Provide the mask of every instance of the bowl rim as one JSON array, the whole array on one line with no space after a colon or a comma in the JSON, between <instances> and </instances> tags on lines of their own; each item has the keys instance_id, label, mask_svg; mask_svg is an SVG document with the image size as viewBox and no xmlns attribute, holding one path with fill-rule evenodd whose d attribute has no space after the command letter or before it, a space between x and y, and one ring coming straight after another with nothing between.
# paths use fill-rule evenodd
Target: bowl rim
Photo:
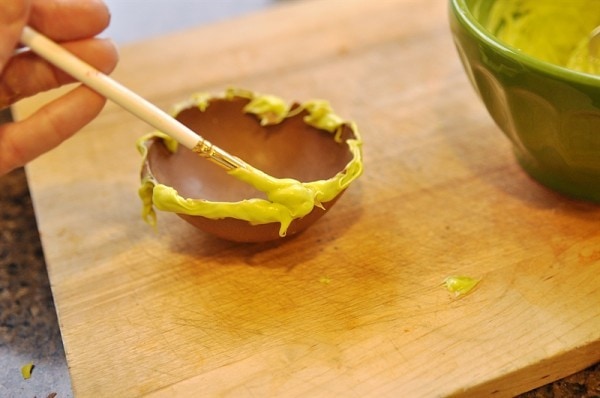
<instances>
[{"instance_id":1,"label":"bowl rim","mask_svg":"<svg viewBox=\"0 0 600 398\"><path fill-rule=\"evenodd\" d=\"M473 35L496 51L530 68L552 76L561 79L600 88L600 76L571 69L545 61L541 60L521 51L516 48L504 43L498 39L482 25L478 22L470 11L465 0L449 0L451 9L459 22Z\"/></svg>"}]
</instances>

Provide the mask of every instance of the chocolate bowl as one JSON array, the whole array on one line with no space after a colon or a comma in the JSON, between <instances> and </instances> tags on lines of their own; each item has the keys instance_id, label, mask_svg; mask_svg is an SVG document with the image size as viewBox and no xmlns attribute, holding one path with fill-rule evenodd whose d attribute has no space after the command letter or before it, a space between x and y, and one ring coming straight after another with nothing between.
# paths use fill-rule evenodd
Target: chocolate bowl
<instances>
[{"instance_id":1,"label":"chocolate bowl","mask_svg":"<svg viewBox=\"0 0 600 398\"><path fill-rule=\"evenodd\" d=\"M297 206L283 206L261 190L177 143L160 132L151 133L140 139L137 146L143 157L140 194L143 202L143 217L149 224L157 224L155 209L172 212L199 229L228 240L244 242L268 241L292 236L306 229L326 213L336 202L346 189L362 172L362 143L356 126L334 114L327 102L317 100L289 105L277 97L232 89L219 96L200 94L177 106L173 112L174 117L207 140L278 181L290 181L310 194L315 201L301 212Z\"/></svg>"}]
</instances>

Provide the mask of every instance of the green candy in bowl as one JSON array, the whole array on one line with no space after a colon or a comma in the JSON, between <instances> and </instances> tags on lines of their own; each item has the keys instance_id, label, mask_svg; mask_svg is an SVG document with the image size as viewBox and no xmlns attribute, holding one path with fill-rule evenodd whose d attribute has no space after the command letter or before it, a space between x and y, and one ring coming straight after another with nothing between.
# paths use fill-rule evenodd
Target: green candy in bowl
<instances>
[{"instance_id":1,"label":"green candy in bowl","mask_svg":"<svg viewBox=\"0 0 600 398\"><path fill-rule=\"evenodd\" d=\"M600 0L450 0L450 24L457 50L469 78L493 119L510 140L519 163L533 177L548 187L573 197L600 202L600 54L596 54L592 34L600 24Z\"/></svg>"}]
</instances>

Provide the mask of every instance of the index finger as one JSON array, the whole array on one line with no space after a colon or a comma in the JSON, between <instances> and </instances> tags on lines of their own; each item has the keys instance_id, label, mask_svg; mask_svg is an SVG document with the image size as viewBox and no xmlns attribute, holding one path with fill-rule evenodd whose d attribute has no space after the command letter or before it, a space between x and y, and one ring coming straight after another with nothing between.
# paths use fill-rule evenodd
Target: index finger
<instances>
[{"instance_id":1,"label":"index finger","mask_svg":"<svg viewBox=\"0 0 600 398\"><path fill-rule=\"evenodd\" d=\"M0 73L12 55L15 48L18 43L21 32L23 27L26 23L29 15L30 0L0 0Z\"/></svg>"},{"instance_id":2,"label":"index finger","mask_svg":"<svg viewBox=\"0 0 600 398\"><path fill-rule=\"evenodd\" d=\"M31 9L29 20L30 25L55 41L67 41L78 40L92 37L97 35L103 31L108 25L110 21L110 13L108 8L102 0L32 0Z\"/></svg>"}]
</instances>

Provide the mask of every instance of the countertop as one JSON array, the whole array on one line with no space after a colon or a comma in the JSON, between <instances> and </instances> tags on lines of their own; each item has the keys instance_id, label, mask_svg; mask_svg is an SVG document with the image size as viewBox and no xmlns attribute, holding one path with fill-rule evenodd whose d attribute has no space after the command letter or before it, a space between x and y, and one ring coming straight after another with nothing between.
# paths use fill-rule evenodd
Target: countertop
<instances>
[{"instance_id":1,"label":"countertop","mask_svg":"<svg viewBox=\"0 0 600 398\"><path fill-rule=\"evenodd\" d=\"M59 397L72 397L67 366L38 232L25 175L22 168L0 178L0 397L50 397L54 393ZM31 362L34 366L31 379L25 380L21 374L21 367Z\"/></svg>"}]
</instances>

